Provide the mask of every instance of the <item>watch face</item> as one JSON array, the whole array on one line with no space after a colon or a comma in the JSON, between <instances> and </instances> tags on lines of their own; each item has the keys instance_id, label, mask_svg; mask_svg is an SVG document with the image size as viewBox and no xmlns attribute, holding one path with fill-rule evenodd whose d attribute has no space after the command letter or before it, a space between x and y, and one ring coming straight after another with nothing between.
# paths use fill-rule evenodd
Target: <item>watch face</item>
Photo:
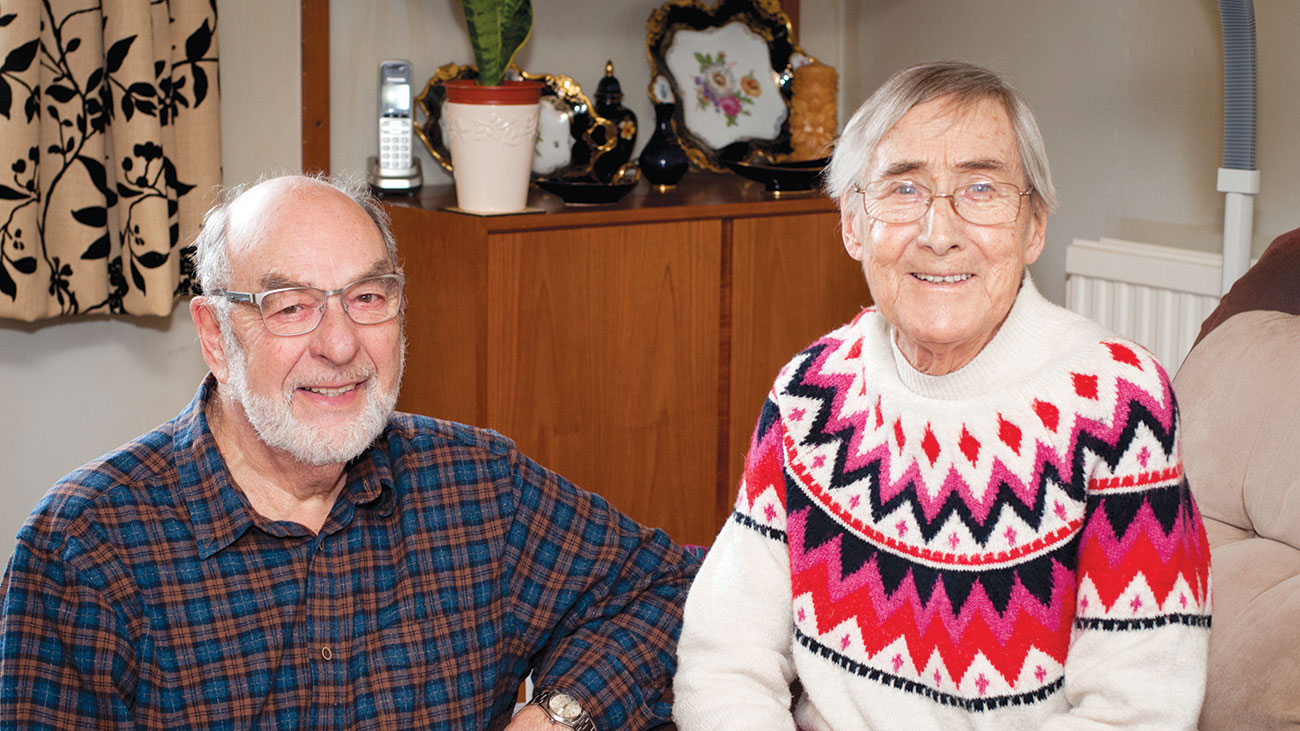
<instances>
[{"instance_id":1,"label":"watch face","mask_svg":"<svg viewBox=\"0 0 1300 731\"><path fill-rule=\"evenodd\" d=\"M549 699L548 704L550 710L563 719L568 720L576 720L582 715L582 709L579 703L573 698L565 694L555 694Z\"/></svg>"}]
</instances>

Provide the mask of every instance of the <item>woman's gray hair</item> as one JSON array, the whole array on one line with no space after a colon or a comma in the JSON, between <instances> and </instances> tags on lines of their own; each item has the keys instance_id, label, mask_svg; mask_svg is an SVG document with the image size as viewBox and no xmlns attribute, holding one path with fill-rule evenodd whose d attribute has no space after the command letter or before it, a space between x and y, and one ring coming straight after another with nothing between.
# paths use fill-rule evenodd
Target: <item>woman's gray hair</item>
<instances>
[{"instance_id":1,"label":"woman's gray hair","mask_svg":"<svg viewBox=\"0 0 1300 731\"><path fill-rule=\"evenodd\" d=\"M203 293L228 287L232 279L228 233L230 209L234 201L250 188L274 178L266 177L254 183L231 186L222 190L218 201L207 213L193 245L194 280ZM353 178L318 174L307 176L292 175L304 181L324 184L342 193L358 204L372 220L382 236L388 258L394 269L398 266L397 243L392 233L388 215L368 185L363 181Z\"/></svg>"},{"instance_id":2,"label":"woman's gray hair","mask_svg":"<svg viewBox=\"0 0 1300 731\"><path fill-rule=\"evenodd\" d=\"M883 137L915 106L948 96L957 104L965 105L984 99L994 99L1002 104L1008 115L1015 133L1021 164L1033 193L1031 200L1036 212L1047 213L1056 209L1056 192L1051 177L1044 141L1034 115L1020 93L997 73L965 62L946 61L919 64L897 72L860 106L845 127L836 145L825 175L825 192L838 203L851 191L870 182L863 178L871 156Z\"/></svg>"}]
</instances>

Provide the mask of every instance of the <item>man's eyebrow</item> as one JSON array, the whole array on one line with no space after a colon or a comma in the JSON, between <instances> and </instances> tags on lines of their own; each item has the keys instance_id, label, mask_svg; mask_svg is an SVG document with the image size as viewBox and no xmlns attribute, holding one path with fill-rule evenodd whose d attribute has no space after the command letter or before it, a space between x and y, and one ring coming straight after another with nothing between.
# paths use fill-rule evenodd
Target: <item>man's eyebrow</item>
<instances>
[{"instance_id":1,"label":"man's eyebrow","mask_svg":"<svg viewBox=\"0 0 1300 731\"><path fill-rule=\"evenodd\" d=\"M304 283L274 271L271 271L261 276L258 280L259 287L262 291L294 287L302 287L311 286Z\"/></svg>"},{"instance_id":2,"label":"man's eyebrow","mask_svg":"<svg viewBox=\"0 0 1300 731\"><path fill-rule=\"evenodd\" d=\"M259 277L258 284L262 291L277 289L300 287L315 287L315 285L302 281L276 271L272 270ZM375 276L395 273L395 269L387 259L381 259L374 262L370 268L350 281L356 281Z\"/></svg>"}]
</instances>

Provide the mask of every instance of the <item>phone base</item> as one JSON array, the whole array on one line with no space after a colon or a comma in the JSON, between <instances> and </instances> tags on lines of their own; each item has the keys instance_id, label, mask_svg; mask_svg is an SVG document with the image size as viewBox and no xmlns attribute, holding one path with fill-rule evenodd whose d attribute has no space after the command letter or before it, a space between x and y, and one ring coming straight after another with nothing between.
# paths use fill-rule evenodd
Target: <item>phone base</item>
<instances>
[{"instance_id":1,"label":"phone base","mask_svg":"<svg viewBox=\"0 0 1300 731\"><path fill-rule=\"evenodd\" d=\"M377 156L370 156L367 162L367 180L372 187L379 191L410 191L421 187L423 183L420 159L412 159L412 167L401 169L381 169L379 165Z\"/></svg>"}]
</instances>

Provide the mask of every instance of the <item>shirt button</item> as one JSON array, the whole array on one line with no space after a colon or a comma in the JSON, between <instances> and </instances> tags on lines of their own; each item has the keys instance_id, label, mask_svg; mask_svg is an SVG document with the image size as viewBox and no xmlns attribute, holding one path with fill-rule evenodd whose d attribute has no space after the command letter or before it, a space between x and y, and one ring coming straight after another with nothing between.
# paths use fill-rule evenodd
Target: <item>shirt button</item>
<instances>
[{"instance_id":1,"label":"shirt button","mask_svg":"<svg viewBox=\"0 0 1300 731\"><path fill-rule=\"evenodd\" d=\"M328 646L321 646L321 654L322 658L328 661L332 659L333 654L331 650Z\"/></svg>"}]
</instances>

